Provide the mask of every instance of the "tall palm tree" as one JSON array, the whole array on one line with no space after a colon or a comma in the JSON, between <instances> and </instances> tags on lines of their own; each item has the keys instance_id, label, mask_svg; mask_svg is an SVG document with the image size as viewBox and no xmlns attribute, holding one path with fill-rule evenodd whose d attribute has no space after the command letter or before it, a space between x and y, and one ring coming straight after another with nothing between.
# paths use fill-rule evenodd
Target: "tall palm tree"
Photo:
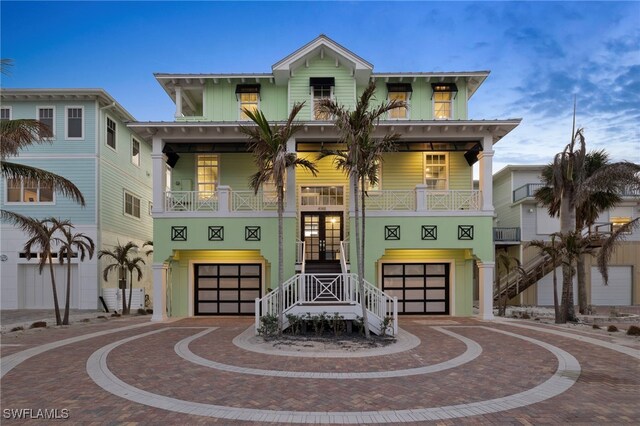
<instances>
[{"instance_id":1,"label":"tall palm tree","mask_svg":"<svg viewBox=\"0 0 640 426\"><path fill-rule=\"evenodd\" d=\"M377 85L371 81L358 100L355 108L351 110L331 99L323 99L319 104L320 111L332 116L340 136L339 142L345 144L347 151L324 151L320 156L335 155L335 162L337 167L342 170L351 178L354 197L356 254L357 261L359 296L362 304L363 324L368 324L364 290L365 215L366 183L376 184L379 178L377 165L382 162L382 153L394 150L394 144L399 138L399 134L388 134L380 138L375 138L374 134L382 117L390 110L407 107L406 102L395 100L384 102L376 107L371 105ZM365 325L365 336L369 339L369 328Z\"/></svg>"},{"instance_id":2,"label":"tall palm tree","mask_svg":"<svg viewBox=\"0 0 640 426\"><path fill-rule=\"evenodd\" d=\"M69 317L71 293L71 275L72 265L71 260L75 250L80 261L84 261L85 257L93 258L95 250L95 245L93 240L85 234L73 232L74 226L68 223L63 226L62 223L56 220L58 224L58 228L63 237L60 240L60 248L58 254L59 263L63 264L66 259L67 265L67 283L66 290L65 311L62 325L69 325Z\"/></svg>"},{"instance_id":3,"label":"tall palm tree","mask_svg":"<svg viewBox=\"0 0 640 426\"><path fill-rule=\"evenodd\" d=\"M27 232L30 237L25 244L24 249L28 261L32 258L31 253L35 251L40 253L39 262L39 270L40 274L48 263L50 273L55 314L56 318L56 325L62 325L62 321L60 313L53 261L53 253L55 253L55 247L62 244L63 240L56 236L57 231L62 227L71 226L70 222L66 220L62 221L54 218L50 218L39 220L28 218L24 219L22 229Z\"/></svg>"},{"instance_id":4,"label":"tall palm tree","mask_svg":"<svg viewBox=\"0 0 640 426\"><path fill-rule=\"evenodd\" d=\"M314 163L308 159L298 158L296 154L287 150L287 142L301 129L300 125L293 123L303 106L303 102L294 104L285 125L270 124L261 110L253 111L244 108L244 112L257 126L243 126L239 129L249 138L249 148L253 155L258 171L250 177L250 187L257 193L265 182L271 182L275 185L277 192L278 238L278 286L284 282L284 237L283 229L285 176L288 168L302 167L316 176L317 169ZM284 292L279 290L278 297L279 313L278 318L279 333L282 333L284 318Z\"/></svg>"},{"instance_id":5,"label":"tall palm tree","mask_svg":"<svg viewBox=\"0 0 640 426\"><path fill-rule=\"evenodd\" d=\"M105 267L103 271L103 279L108 282L108 276L111 271L118 271L118 277L124 277L125 282L124 288L122 288L122 314L128 314L126 299L126 280L130 254L137 250L138 246L134 243L130 241L123 245L119 243L115 246L113 250L100 250L97 258L102 259L104 256L113 262ZM131 270L131 277L133 277L133 273Z\"/></svg>"}]
</instances>

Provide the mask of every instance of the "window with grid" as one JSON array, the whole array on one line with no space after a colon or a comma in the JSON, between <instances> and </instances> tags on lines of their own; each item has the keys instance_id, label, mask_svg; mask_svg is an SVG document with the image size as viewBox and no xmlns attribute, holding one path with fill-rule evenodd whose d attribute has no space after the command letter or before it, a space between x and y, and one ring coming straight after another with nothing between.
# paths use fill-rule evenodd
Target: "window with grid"
<instances>
[{"instance_id":1,"label":"window with grid","mask_svg":"<svg viewBox=\"0 0 640 426\"><path fill-rule=\"evenodd\" d=\"M405 106L400 108L391 109L388 113L388 119L408 119L408 110ZM409 98L408 92L394 91L390 91L388 94L389 101L401 101L407 103Z\"/></svg>"},{"instance_id":2,"label":"window with grid","mask_svg":"<svg viewBox=\"0 0 640 426\"><path fill-rule=\"evenodd\" d=\"M131 153L131 163L139 167L140 165L140 142L137 140L132 138Z\"/></svg>"},{"instance_id":3,"label":"window with grid","mask_svg":"<svg viewBox=\"0 0 640 426\"><path fill-rule=\"evenodd\" d=\"M453 97L453 92L435 92L433 97L434 111L434 117L436 120L447 119L451 119L453 111L452 105Z\"/></svg>"},{"instance_id":4,"label":"window with grid","mask_svg":"<svg viewBox=\"0 0 640 426\"><path fill-rule=\"evenodd\" d=\"M425 184L429 190L446 190L448 187L448 179L447 154L441 153L443 154L425 154Z\"/></svg>"},{"instance_id":5,"label":"window with grid","mask_svg":"<svg viewBox=\"0 0 640 426\"><path fill-rule=\"evenodd\" d=\"M244 108L255 113L259 107L258 100L259 102L259 93L239 93L239 108L240 110L239 114L240 120L249 120L249 116L244 112Z\"/></svg>"},{"instance_id":6,"label":"window with grid","mask_svg":"<svg viewBox=\"0 0 640 426\"><path fill-rule=\"evenodd\" d=\"M67 126L66 137L69 139L83 139L83 109L80 107L68 107L67 110Z\"/></svg>"},{"instance_id":7,"label":"window with grid","mask_svg":"<svg viewBox=\"0 0 640 426\"><path fill-rule=\"evenodd\" d=\"M116 148L116 124L114 121L107 117L106 121L107 125L107 137L106 141L107 145L115 150Z\"/></svg>"},{"instance_id":8,"label":"window with grid","mask_svg":"<svg viewBox=\"0 0 640 426\"><path fill-rule=\"evenodd\" d=\"M38 121L39 121L47 126L49 130L49 137L53 137L55 133L54 128L54 107L38 107Z\"/></svg>"},{"instance_id":9,"label":"window with grid","mask_svg":"<svg viewBox=\"0 0 640 426\"><path fill-rule=\"evenodd\" d=\"M53 203L54 199L53 192L53 186L49 183L42 183L33 179L15 179L9 178L7 181L7 203Z\"/></svg>"},{"instance_id":10,"label":"window with grid","mask_svg":"<svg viewBox=\"0 0 640 426\"><path fill-rule=\"evenodd\" d=\"M125 214L133 217L140 218L140 198L130 193L125 191L125 197L124 210Z\"/></svg>"},{"instance_id":11,"label":"window with grid","mask_svg":"<svg viewBox=\"0 0 640 426\"><path fill-rule=\"evenodd\" d=\"M216 190L218 184L219 174L219 159L218 155L210 154L205 154L197 156L197 188L199 199L207 199L211 197Z\"/></svg>"},{"instance_id":12,"label":"window with grid","mask_svg":"<svg viewBox=\"0 0 640 426\"><path fill-rule=\"evenodd\" d=\"M314 120L329 120L330 118L329 114L320 110L319 105L320 101L324 99L332 99L332 86L322 85L324 86L317 86L313 87L313 116Z\"/></svg>"},{"instance_id":13,"label":"window with grid","mask_svg":"<svg viewBox=\"0 0 640 426\"><path fill-rule=\"evenodd\" d=\"M0 121L4 121L11 120L11 108L7 107L3 107L1 108L0 109Z\"/></svg>"}]
</instances>

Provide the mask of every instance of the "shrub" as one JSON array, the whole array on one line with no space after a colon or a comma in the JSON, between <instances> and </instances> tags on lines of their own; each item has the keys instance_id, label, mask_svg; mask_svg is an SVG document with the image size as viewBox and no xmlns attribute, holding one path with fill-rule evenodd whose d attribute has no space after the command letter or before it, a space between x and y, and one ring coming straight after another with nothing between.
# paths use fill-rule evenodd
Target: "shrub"
<instances>
[{"instance_id":1,"label":"shrub","mask_svg":"<svg viewBox=\"0 0 640 426\"><path fill-rule=\"evenodd\" d=\"M147 313L145 309L141 308L140 307L137 311L138 314L141 315L146 315Z\"/></svg>"},{"instance_id":2,"label":"shrub","mask_svg":"<svg viewBox=\"0 0 640 426\"><path fill-rule=\"evenodd\" d=\"M286 317L289 323L289 329L291 332L291 334L296 335L300 334L300 333L302 326L302 319L298 316L294 314L287 314Z\"/></svg>"},{"instance_id":3,"label":"shrub","mask_svg":"<svg viewBox=\"0 0 640 426\"><path fill-rule=\"evenodd\" d=\"M24 330L24 327L22 326L18 326L13 328L9 331L13 332L20 331Z\"/></svg>"},{"instance_id":4,"label":"shrub","mask_svg":"<svg viewBox=\"0 0 640 426\"><path fill-rule=\"evenodd\" d=\"M47 323L44 321L38 321L33 323L32 323L30 327L31 329L36 328L45 328L47 327Z\"/></svg>"},{"instance_id":5,"label":"shrub","mask_svg":"<svg viewBox=\"0 0 640 426\"><path fill-rule=\"evenodd\" d=\"M146 309L146 313L149 314L153 314L153 309Z\"/></svg>"},{"instance_id":6,"label":"shrub","mask_svg":"<svg viewBox=\"0 0 640 426\"><path fill-rule=\"evenodd\" d=\"M528 311L527 313L526 311L522 313L521 316L522 319L531 319L531 316Z\"/></svg>"},{"instance_id":7,"label":"shrub","mask_svg":"<svg viewBox=\"0 0 640 426\"><path fill-rule=\"evenodd\" d=\"M327 318L326 312L324 312L319 315L313 316L312 318L314 329L316 336L320 336L324 333L325 325L328 323Z\"/></svg>"},{"instance_id":8,"label":"shrub","mask_svg":"<svg viewBox=\"0 0 640 426\"><path fill-rule=\"evenodd\" d=\"M393 318L389 316L386 316L381 322L380 326L381 330L381 335L382 337L386 336L389 329L393 330Z\"/></svg>"},{"instance_id":9,"label":"shrub","mask_svg":"<svg viewBox=\"0 0 640 426\"><path fill-rule=\"evenodd\" d=\"M344 318L343 316L336 312L331 319L332 327L334 334L336 337L340 335L344 331L346 327L344 322Z\"/></svg>"},{"instance_id":10,"label":"shrub","mask_svg":"<svg viewBox=\"0 0 640 426\"><path fill-rule=\"evenodd\" d=\"M355 324L359 334L363 335L365 334L363 317L359 316L356 316L356 319L352 322Z\"/></svg>"},{"instance_id":11,"label":"shrub","mask_svg":"<svg viewBox=\"0 0 640 426\"><path fill-rule=\"evenodd\" d=\"M597 324L593 324L592 327L594 329L601 329L601 327Z\"/></svg>"},{"instance_id":12,"label":"shrub","mask_svg":"<svg viewBox=\"0 0 640 426\"><path fill-rule=\"evenodd\" d=\"M640 327L635 325L631 325L628 329L626 333L627 335L634 336L640 336Z\"/></svg>"},{"instance_id":13,"label":"shrub","mask_svg":"<svg viewBox=\"0 0 640 426\"><path fill-rule=\"evenodd\" d=\"M614 325L610 325L607 327L607 331L610 332L617 332L619 331L617 327Z\"/></svg>"},{"instance_id":14,"label":"shrub","mask_svg":"<svg viewBox=\"0 0 640 426\"><path fill-rule=\"evenodd\" d=\"M264 337L272 337L276 335L278 331L278 319L276 315L268 314L260 317L260 326L258 329L258 334Z\"/></svg>"}]
</instances>

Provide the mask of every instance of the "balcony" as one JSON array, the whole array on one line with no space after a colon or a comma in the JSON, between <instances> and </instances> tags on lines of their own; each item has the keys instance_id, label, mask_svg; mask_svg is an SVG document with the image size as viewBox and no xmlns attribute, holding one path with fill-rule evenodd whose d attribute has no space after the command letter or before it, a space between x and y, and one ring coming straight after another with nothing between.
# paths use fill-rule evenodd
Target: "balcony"
<instances>
[{"instance_id":1,"label":"balcony","mask_svg":"<svg viewBox=\"0 0 640 426\"><path fill-rule=\"evenodd\" d=\"M392 190L370 191L367 192L366 206L367 210L376 211L414 211L418 212L433 211L481 211L481 191L477 190L429 190L423 185L418 185L415 190Z\"/></svg>"},{"instance_id":2,"label":"balcony","mask_svg":"<svg viewBox=\"0 0 640 426\"><path fill-rule=\"evenodd\" d=\"M520 242L521 236L519 227L493 227L493 238L495 243L516 242Z\"/></svg>"},{"instance_id":3,"label":"balcony","mask_svg":"<svg viewBox=\"0 0 640 426\"><path fill-rule=\"evenodd\" d=\"M513 203L517 202L526 198L534 197L535 192L541 188L545 185L541 183L530 183L522 186L513 191Z\"/></svg>"},{"instance_id":4,"label":"balcony","mask_svg":"<svg viewBox=\"0 0 640 426\"><path fill-rule=\"evenodd\" d=\"M168 191L164 192L164 211L169 212L218 212L222 213L241 212L273 212L277 211L277 197L276 192L267 192L259 191L257 194L252 191L232 191L230 187L226 186L220 186L217 191Z\"/></svg>"}]
</instances>

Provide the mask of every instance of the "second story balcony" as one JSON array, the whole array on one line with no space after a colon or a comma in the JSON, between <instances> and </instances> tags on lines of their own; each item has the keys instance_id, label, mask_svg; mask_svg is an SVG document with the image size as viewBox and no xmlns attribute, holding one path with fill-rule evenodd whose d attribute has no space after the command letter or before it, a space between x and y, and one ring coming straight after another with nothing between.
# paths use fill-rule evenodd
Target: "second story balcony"
<instances>
[{"instance_id":1,"label":"second story balcony","mask_svg":"<svg viewBox=\"0 0 640 426\"><path fill-rule=\"evenodd\" d=\"M221 186L215 191L166 191L164 194L164 210L167 212L216 212L222 215L232 215L236 212L277 212L277 197L276 192L268 191L259 191L256 193L250 190L234 191L228 186Z\"/></svg>"},{"instance_id":2,"label":"second story balcony","mask_svg":"<svg viewBox=\"0 0 640 426\"><path fill-rule=\"evenodd\" d=\"M513 191L513 202L515 203L521 200L534 197L536 191L545 186L541 183L529 183L520 187Z\"/></svg>"}]
</instances>

